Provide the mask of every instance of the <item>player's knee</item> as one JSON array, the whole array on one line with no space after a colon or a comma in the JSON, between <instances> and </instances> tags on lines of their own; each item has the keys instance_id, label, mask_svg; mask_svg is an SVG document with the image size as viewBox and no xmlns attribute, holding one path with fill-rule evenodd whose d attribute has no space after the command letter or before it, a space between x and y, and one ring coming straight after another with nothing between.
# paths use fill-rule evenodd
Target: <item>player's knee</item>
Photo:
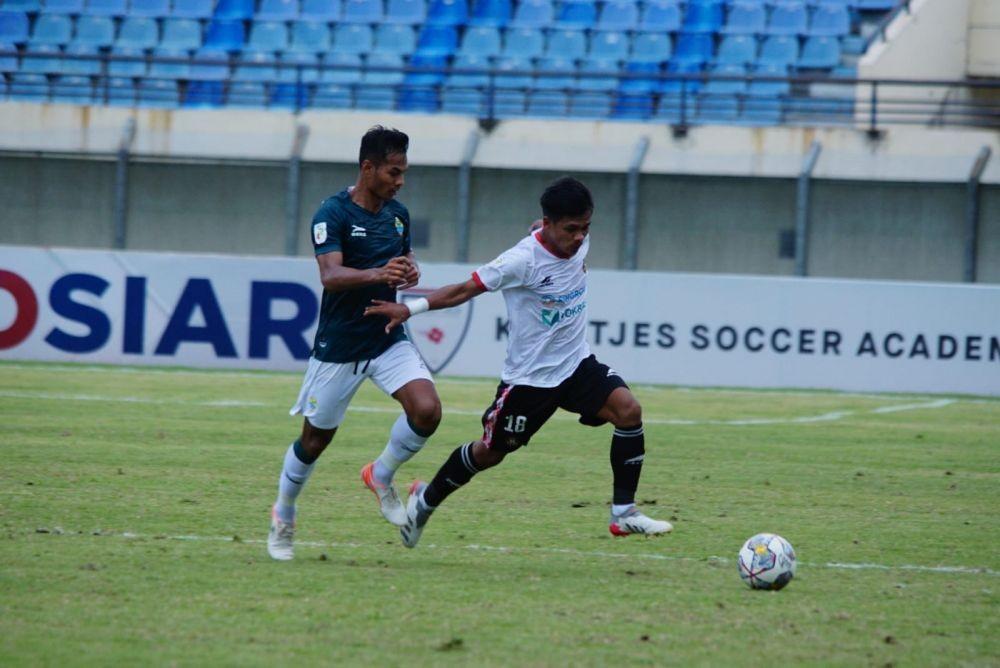
<instances>
[{"instance_id":1,"label":"player's knee","mask_svg":"<svg viewBox=\"0 0 1000 668\"><path fill-rule=\"evenodd\" d=\"M634 426L642 423L642 411L641 406L637 400L630 395L629 397L616 407L614 425L620 428Z\"/></svg>"},{"instance_id":2,"label":"player's knee","mask_svg":"<svg viewBox=\"0 0 1000 668\"><path fill-rule=\"evenodd\" d=\"M435 432L441 420L442 410L440 400L435 396L431 397L422 398L413 404L407 416L413 426L421 433L428 436Z\"/></svg>"},{"instance_id":3,"label":"player's knee","mask_svg":"<svg viewBox=\"0 0 1000 668\"><path fill-rule=\"evenodd\" d=\"M507 452L500 449L487 447L483 441L478 441L473 445L472 454L476 467L481 470L495 466L505 459Z\"/></svg>"}]
</instances>

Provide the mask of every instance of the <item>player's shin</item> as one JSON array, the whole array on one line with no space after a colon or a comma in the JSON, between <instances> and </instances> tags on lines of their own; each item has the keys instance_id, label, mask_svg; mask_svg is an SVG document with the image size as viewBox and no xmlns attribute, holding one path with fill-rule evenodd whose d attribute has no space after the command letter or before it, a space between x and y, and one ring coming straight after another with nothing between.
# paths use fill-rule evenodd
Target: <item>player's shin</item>
<instances>
[{"instance_id":1,"label":"player's shin","mask_svg":"<svg viewBox=\"0 0 1000 668\"><path fill-rule=\"evenodd\" d=\"M375 461L372 473L378 482L384 485L391 483L397 469L421 450L431 434L427 433L422 433L414 428L404 412L398 417L390 431L390 437L382 453Z\"/></svg>"},{"instance_id":2,"label":"player's shin","mask_svg":"<svg viewBox=\"0 0 1000 668\"><path fill-rule=\"evenodd\" d=\"M613 475L613 490L612 511L616 516L626 511L630 506L634 505L636 492L644 458L644 438L643 429L641 423L635 426L616 428L613 435L610 453L610 458Z\"/></svg>"},{"instance_id":3,"label":"player's shin","mask_svg":"<svg viewBox=\"0 0 1000 668\"><path fill-rule=\"evenodd\" d=\"M296 440L288 449L285 454L284 463L280 479L278 496L275 505L275 512L283 522L294 523L295 519L295 502L315 466L315 458L308 455L304 450L300 441Z\"/></svg>"},{"instance_id":4,"label":"player's shin","mask_svg":"<svg viewBox=\"0 0 1000 668\"><path fill-rule=\"evenodd\" d=\"M473 453L473 443L470 442L456 448L439 470L432 481L423 492L423 503L431 509L435 508L452 493L470 481L472 477L482 469L475 461Z\"/></svg>"}]
</instances>

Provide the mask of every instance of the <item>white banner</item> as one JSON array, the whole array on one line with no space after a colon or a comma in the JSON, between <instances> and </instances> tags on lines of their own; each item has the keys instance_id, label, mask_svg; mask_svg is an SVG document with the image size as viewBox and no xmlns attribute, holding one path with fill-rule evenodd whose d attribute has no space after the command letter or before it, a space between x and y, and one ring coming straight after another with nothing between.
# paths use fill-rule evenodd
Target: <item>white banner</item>
<instances>
[{"instance_id":1,"label":"white banner","mask_svg":"<svg viewBox=\"0 0 1000 668\"><path fill-rule=\"evenodd\" d=\"M631 382L691 385L822 388L862 391L901 391L1000 395L1000 286L986 286L674 274L591 270L586 311L570 315L588 318L588 333L594 352ZM262 258L0 246L0 359L45 360L265 369L304 370L316 324L320 289L316 262L307 258ZM407 324L411 336L434 371L448 375L496 377L501 370L507 335L507 317L502 297L490 294L452 311L424 313ZM420 292L468 278L473 266L424 264Z\"/></svg>"}]
</instances>

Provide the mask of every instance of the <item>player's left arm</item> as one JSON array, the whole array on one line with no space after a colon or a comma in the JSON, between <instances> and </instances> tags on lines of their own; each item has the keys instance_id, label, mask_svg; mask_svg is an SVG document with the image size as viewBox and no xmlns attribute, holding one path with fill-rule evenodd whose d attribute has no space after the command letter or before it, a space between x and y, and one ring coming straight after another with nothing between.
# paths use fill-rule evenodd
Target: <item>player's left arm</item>
<instances>
[{"instance_id":1,"label":"player's left arm","mask_svg":"<svg viewBox=\"0 0 1000 668\"><path fill-rule=\"evenodd\" d=\"M470 300L486 291L480 282L471 279L463 283L457 283L442 287L430 293L423 300L418 299L411 303L421 303L417 311L442 309L457 306ZM371 305L364 310L364 316L383 316L389 319L385 329L387 333L410 318L414 313L407 304L380 300L373 300ZM422 300L426 301L426 308L422 308Z\"/></svg>"}]
</instances>

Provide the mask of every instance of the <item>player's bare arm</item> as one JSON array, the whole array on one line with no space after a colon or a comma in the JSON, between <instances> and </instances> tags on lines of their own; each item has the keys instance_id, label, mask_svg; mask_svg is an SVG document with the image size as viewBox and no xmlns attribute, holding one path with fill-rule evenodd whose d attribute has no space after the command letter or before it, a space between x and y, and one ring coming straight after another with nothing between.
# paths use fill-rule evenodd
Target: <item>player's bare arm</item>
<instances>
[{"instance_id":1,"label":"player's bare arm","mask_svg":"<svg viewBox=\"0 0 1000 668\"><path fill-rule=\"evenodd\" d=\"M405 285L413 270L410 258L401 256L393 258L384 266L367 269L354 269L343 265L343 254L337 250L317 256L317 261L319 265L321 282L325 289L333 291L343 291L372 285L383 284L394 286Z\"/></svg>"},{"instance_id":2,"label":"player's bare arm","mask_svg":"<svg viewBox=\"0 0 1000 668\"><path fill-rule=\"evenodd\" d=\"M465 282L453 284L437 289L426 297L428 304L428 310L444 309L460 305L485 292L484 288L471 279ZM372 300L372 306L365 308L364 316L382 316L390 318L384 331L388 332L411 317L411 309L405 304L376 300Z\"/></svg>"}]
</instances>

